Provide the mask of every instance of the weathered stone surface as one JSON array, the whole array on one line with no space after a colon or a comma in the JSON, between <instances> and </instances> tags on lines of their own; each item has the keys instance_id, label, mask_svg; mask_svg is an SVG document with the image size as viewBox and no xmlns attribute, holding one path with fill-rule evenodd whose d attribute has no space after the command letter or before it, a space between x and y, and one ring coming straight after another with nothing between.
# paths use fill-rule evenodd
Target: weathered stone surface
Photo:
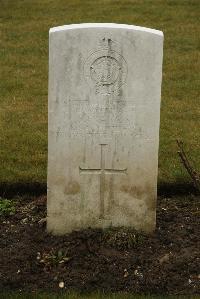
<instances>
[{"instance_id":1,"label":"weathered stone surface","mask_svg":"<svg viewBox=\"0 0 200 299\"><path fill-rule=\"evenodd\" d=\"M127 226L150 232L155 228L156 208L158 150L159 140L160 103L162 68L163 35L160 31L135 26L112 24L82 24L57 27L50 30L49 85L49 136L48 159L48 212L47 225L48 231L58 235L89 227Z\"/></svg>"}]
</instances>

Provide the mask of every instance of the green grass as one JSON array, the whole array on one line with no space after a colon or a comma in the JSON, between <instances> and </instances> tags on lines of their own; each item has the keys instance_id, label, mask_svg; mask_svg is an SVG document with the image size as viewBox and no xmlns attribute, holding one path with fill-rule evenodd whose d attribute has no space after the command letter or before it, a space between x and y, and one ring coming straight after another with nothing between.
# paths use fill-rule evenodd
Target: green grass
<instances>
[{"instance_id":1,"label":"green grass","mask_svg":"<svg viewBox=\"0 0 200 299\"><path fill-rule=\"evenodd\" d=\"M11 294L6 293L3 295L0 294L0 299L190 299L188 298L194 299L198 299L198 297L194 296L193 297L187 296L166 296L158 295L160 296L142 295L120 294L104 295L99 293L99 294L84 295L80 295L73 293L56 295L44 294L25 294L9 293Z\"/></svg>"},{"instance_id":2,"label":"green grass","mask_svg":"<svg viewBox=\"0 0 200 299\"><path fill-rule=\"evenodd\" d=\"M15 202L12 200L4 199L0 197L0 216L7 216L15 214Z\"/></svg>"},{"instance_id":3,"label":"green grass","mask_svg":"<svg viewBox=\"0 0 200 299\"><path fill-rule=\"evenodd\" d=\"M189 181L190 179L180 163L177 153L176 138L182 139L185 143L196 168L200 169L200 106L199 102L200 82L199 70L200 66L200 45L199 41L200 31L199 21L200 17L200 0L194 0L83 0L31 0L0 0L1 27L1 37L0 58L1 62L0 99L0 182L14 183L19 182L46 182L47 150L47 121L48 65L48 34L49 28L64 24L88 22L111 22L133 24L163 30L165 35L162 95L159 165L159 183L172 183L180 181Z\"/></svg>"}]
</instances>

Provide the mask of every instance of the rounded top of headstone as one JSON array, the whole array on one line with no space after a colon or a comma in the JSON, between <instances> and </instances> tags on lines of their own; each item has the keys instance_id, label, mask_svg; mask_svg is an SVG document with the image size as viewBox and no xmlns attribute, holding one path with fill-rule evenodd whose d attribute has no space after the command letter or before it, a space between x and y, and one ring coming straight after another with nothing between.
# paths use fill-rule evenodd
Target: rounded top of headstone
<instances>
[{"instance_id":1,"label":"rounded top of headstone","mask_svg":"<svg viewBox=\"0 0 200 299\"><path fill-rule=\"evenodd\" d=\"M49 33L52 33L66 30L83 29L88 29L92 28L95 29L99 28L108 29L122 29L138 31L145 32L158 35L161 36L163 36L163 32L158 30L145 27L138 26L132 25L123 24L109 23L81 23L79 24L73 24L60 26L54 27L50 29Z\"/></svg>"}]
</instances>

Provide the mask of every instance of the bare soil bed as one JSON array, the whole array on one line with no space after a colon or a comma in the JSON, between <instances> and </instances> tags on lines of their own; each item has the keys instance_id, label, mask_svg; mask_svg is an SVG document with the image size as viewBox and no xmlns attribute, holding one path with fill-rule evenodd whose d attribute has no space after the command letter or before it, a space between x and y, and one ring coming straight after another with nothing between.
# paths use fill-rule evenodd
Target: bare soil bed
<instances>
[{"instance_id":1,"label":"bare soil bed","mask_svg":"<svg viewBox=\"0 0 200 299\"><path fill-rule=\"evenodd\" d=\"M57 237L47 234L45 227L46 207L46 196L34 198L26 197L16 199L16 213L11 216L0 216L0 291L10 290L39 291L47 291L74 290L82 292L102 291L107 292L123 292L162 294L200 294L200 257L199 253L200 243L200 228L199 224L200 206L200 200L198 196L191 195L185 197L159 198L157 208L157 227L155 232L149 236L122 228L117 230L111 229L104 231L90 229L61 237Z\"/></svg>"}]
</instances>

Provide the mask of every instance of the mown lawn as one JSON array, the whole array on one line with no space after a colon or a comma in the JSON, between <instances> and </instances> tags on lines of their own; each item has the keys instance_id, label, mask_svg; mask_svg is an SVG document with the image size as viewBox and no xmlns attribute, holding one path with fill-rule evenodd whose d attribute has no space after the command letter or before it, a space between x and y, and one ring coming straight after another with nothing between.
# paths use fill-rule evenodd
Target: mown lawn
<instances>
[{"instance_id":1,"label":"mown lawn","mask_svg":"<svg viewBox=\"0 0 200 299\"><path fill-rule=\"evenodd\" d=\"M180 163L177 153L176 138L182 139L186 144L186 148L196 168L200 169L200 121L199 88L200 46L199 40L200 32L199 20L200 14L200 0L194 0L94 0L59 0L55 1L49 0L0 0L0 12L2 20L1 27L1 40L0 57L1 63L0 98L0 182L14 183L19 182L46 182L47 150L47 111L48 79L48 34L49 28L64 24L88 22L111 22L132 24L154 28L164 31L165 38L162 95L162 103L160 137L159 172L159 183L173 183L181 181L189 181L190 179Z\"/></svg>"}]
</instances>

